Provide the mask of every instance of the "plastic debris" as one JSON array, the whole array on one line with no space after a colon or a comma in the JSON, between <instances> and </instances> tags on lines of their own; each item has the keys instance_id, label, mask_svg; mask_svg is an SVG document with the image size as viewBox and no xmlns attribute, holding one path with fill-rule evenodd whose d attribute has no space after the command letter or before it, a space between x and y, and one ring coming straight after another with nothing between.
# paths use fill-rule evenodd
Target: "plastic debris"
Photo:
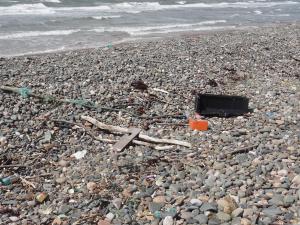
<instances>
[{"instance_id":1,"label":"plastic debris","mask_svg":"<svg viewBox=\"0 0 300 225\"><path fill-rule=\"evenodd\" d=\"M189 127L194 130L204 131L208 130L208 122L207 120L193 119L190 118L189 121Z\"/></svg>"},{"instance_id":2,"label":"plastic debris","mask_svg":"<svg viewBox=\"0 0 300 225\"><path fill-rule=\"evenodd\" d=\"M84 157L87 153L87 150L81 150L83 151L79 151L71 155L71 157L74 157L78 160L84 158Z\"/></svg>"},{"instance_id":3,"label":"plastic debris","mask_svg":"<svg viewBox=\"0 0 300 225\"><path fill-rule=\"evenodd\" d=\"M10 177L0 178L0 181L2 185L6 186L10 185L14 183L18 180L18 177L14 176L8 176Z\"/></svg>"},{"instance_id":4,"label":"plastic debris","mask_svg":"<svg viewBox=\"0 0 300 225\"><path fill-rule=\"evenodd\" d=\"M41 204L47 200L49 196L47 193L43 192L41 193L40 193L35 197L37 198L35 198L37 202Z\"/></svg>"},{"instance_id":5,"label":"plastic debris","mask_svg":"<svg viewBox=\"0 0 300 225\"><path fill-rule=\"evenodd\" d=\"M31 89L24 87L20 88L19 89L19 94L24 98L25 98L29 97L32 92Z\"/></svg>"},{"instance_id":6,"label":"plastic debris","mask_svg":"<svg viewBox=\"0 0 300 225\"><path fill-rule=\"evenodd\" d=\"M46 131L44 135L44 142L50 142L52 137L52 133L50 131Z\"/></svg>"},{"instance_id":7,"label":"plastic debris","mask_svg":"<svg viewBox=\"0 0 300 225\"><path fill-rule=\"evenodd\" d=\"M249 100L248 98L240 96L217 95L207 94L198 94L196 98L196 102L195 106L196 108L196 112L200 114L202 116L213 116L224 117L237 116L250 112L249 107L248 109Z\"/></svg>"}]
</instances>

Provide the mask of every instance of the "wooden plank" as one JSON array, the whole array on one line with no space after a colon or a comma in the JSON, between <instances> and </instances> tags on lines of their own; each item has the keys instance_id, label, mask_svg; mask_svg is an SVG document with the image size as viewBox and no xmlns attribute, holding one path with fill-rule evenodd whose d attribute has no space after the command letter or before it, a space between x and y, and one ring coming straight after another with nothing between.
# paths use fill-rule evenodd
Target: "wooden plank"
<instances>
[{"instance_id":1,"label":"wooden plank","mask_svg":"<svg viewBox=\"0 0 300 225\"><path fill-rule=\"evenodd\" d=\"M141 131L141 129L137 128L132 128L128 131L130 131L130 135L127 135L127 134L121 137L121 139L113 146L113 150L118 152L122 151L131 143L134 138L138 136Z\"/></svg>"}]
</instances>

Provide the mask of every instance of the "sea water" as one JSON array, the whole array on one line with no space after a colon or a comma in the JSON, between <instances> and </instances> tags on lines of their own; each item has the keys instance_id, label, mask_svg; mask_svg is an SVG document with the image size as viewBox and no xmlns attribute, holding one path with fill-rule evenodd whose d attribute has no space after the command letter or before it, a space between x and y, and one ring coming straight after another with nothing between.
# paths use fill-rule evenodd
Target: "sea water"
<instances>
[{"instance_id":1,"label":"sea water","mask_svg":"<svg viewBox=\"0 0 300 225\"><path fill-rule=\"evenodd\" d=\"M151 1L152 0L134 1L108 0L0 0L0 56L9 56L66 50L104 46L124 41L153 37L170 36L178 32L205 31L223 29L233 29L251 26L258 26L273 23L300 22L300 0L294 0L187 0L183 1L177 0Z\"/></svg>"}]
</instances>

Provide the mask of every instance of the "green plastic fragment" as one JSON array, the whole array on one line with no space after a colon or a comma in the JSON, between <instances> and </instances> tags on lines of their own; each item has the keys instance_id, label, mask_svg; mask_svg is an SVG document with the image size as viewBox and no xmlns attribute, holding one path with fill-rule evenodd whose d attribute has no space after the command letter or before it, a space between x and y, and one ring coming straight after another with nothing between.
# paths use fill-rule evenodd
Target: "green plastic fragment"
<instances>
[{"instance_id":1,"label":"green plastic fragment","mask_svg":"<svg viewBox=\"0 0 300 225\"><path fill-rule=\"evenodd\" d=\"M155 211L154 214L155 219L156 218L160 218L161 220L162 216L162 213L159 211Z\"/></svg>"},{"instance_id":2,"label":"green plastic fragment","mask_svg":"<svg viewBox=\"0 0 300 225\"><path fill-rule=\"evenodd\" d=\"M10 185L11 183L12 185L12 182L10 178L11 177L8 177L0 179L1 183L6 186Z\"/></svg>"},{"instance_id":3,"label":"green plastic fragment","mask_svg":"<svg viewBox=\"0 0 300 225\"><path fill-rule=\"evenodd\" d=\"M25 98L30 97L28 96L32 93L31 89L25 87L23 88L19 88L19 90L18 90L20 95Z\"/></svg>"}]
</instances>

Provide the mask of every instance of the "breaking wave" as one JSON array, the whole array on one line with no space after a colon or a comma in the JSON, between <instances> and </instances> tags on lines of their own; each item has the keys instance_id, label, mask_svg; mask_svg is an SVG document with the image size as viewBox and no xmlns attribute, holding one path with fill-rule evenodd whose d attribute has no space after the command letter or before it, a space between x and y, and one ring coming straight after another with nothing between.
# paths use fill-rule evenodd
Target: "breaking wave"
<instances>
[{"instance_id":1,"label":"breaking wave","mask_svg":"<svg viewBox=\"0 0 300 225\"><path fill-rule=\"evenodd\" d=\"M185 24L171 24L158 26L138 27L105 27L97 28L90 31L99 32L124 32L129 34L132 36L140 36L152 34L159 34L175 32L188 31L198 31L205 30L220 29L220 27L208 26L210 25L214 25L220 23L226 23L226 20L214 20L210 21L205 21L197 23Z\"/></svg>"},{"instance_id":2,"label":"breaking wave","mask_svg":"<svg viewBox=\"0 0 300 225\"><path fill-rule=\"evenodd\" d=\"M4 7L0 7L0 15L30 14L50 14L62 12L70 13L85 12L89 11L92 12L114 12L133 13L137 13L145 11L155 11L172 9L195 8L261 8L278 6L283 5L291 5L300 4L299 2L291 1L282 1L264 2L260 1L242 2L231 2L209 3L195 3L187 4L182 1L178 3L180 4L168 5L161 4L158 2L128 2L112 4L105 4L97 6L75 7L46 7L43 3L29 4L17 4L12 6ZM59 0L44 0L46 1L57 2Z\"/></svg>"},{"instance_id":3,"label":"breaking wave","mask_svg":"<svg viewBox=\"0 0 300 225\"><path fill-rule=\"evenodd\" d=\"M0 40L15 39L17 39L29 37L48 36L54 36L69 35L76 32L81 31L77 29L78 30L61 30L43 31L35 31L21 32L10 34L0 36Z\"/></svg>"}]
</instances>

